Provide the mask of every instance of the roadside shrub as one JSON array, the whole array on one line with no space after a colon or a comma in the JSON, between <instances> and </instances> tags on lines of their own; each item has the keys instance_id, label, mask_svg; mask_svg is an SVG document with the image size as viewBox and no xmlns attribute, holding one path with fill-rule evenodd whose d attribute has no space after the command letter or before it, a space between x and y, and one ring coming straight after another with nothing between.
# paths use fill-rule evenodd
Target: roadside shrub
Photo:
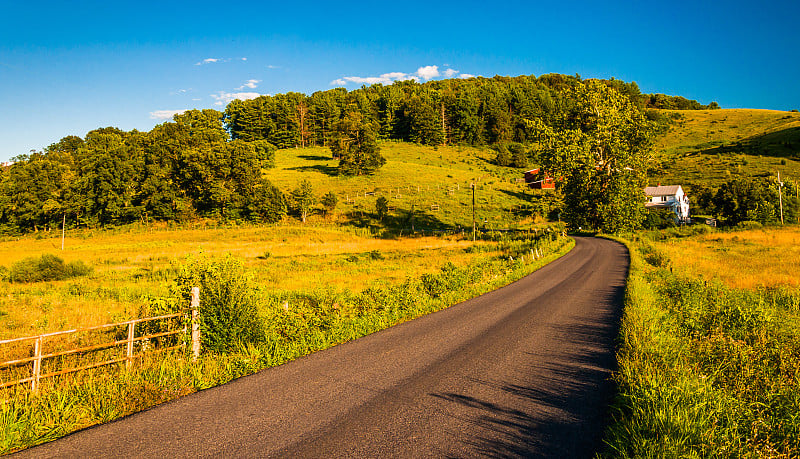
<instances>
[{"instance_id":1,"label":"roadside shrub","mask_svg":"<svg viewBox=\"0 0 800 459\"><path fill-rule=\"evenodd\" d=\"M665 267L669 265L669 257L661 251L656 248L652 245L643 243L640 248L641 253L645 261L649 264L654 267Z\"/></svg>"},{"instance_id":2,"label":"roadside shrub","mask_svg":"<svg viewBox=\"0 0 800 459\"><path fill-rule=\"evenodd\" d=\"M56 281L86 275L91 272L91 268L87 266L81 261L66 263L60 258L50 254L45 254L38 258L32 257L26 258L14 264L11 268L8 274L8 280L12 282L25 283L47 281Z\"/></svg>"},{"instance_id":3,"label":"roadside shrub","mask_svg":"<svg viewBox=\"0 0 800 459\"><path fill-rule=\"evenodd\" d=\"M447 262L441 268L439 273L426 273L421 276L421 282L424 290L432 297L436 298L449 291L454 291L462 289L467 283L472 281L469 268L459 268L451 262Z\"/></svg>"},{"instance_id":4,"label":"roadside shrub","mask_svg":"<svg viewBox=\"0 0 800 459\"><path fill-rule=\"evenodd\" d=\"M172 289L174 295L185 305L189 305L191 288L196 286L200 288L200 327L203 350L222 353L234 352L243 345L261 343L265 340L264 322L258 312L257 292L252 279L238 260L230 256L220 259L211 259L203 257L189 257L180 269Z\"/></svg>"}]
</instances>

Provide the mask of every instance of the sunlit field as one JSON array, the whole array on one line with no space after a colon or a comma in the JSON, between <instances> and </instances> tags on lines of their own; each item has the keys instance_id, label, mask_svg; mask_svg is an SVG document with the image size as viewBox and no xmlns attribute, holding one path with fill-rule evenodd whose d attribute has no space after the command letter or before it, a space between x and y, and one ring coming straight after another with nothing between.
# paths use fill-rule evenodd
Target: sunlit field
<instances>
[{"instance_id":1,"label":"sunlit field","mask_svg":"<svg viewBox=\"0 0 800 459\"><path fill-rule=\"evenodd\" d=\"M658 248L668 254L675 271L689 277L701 278L709 280L716 279L733 288L750 289L760 287L772 287L783 286L800 287L800 227L793 226L784 228L771 228L727 233L720 232L688 239L673 239L655 244Z\"/></svg>"},{"instance_id":2,"label":"sunlit field","mask_svg":"<svg viewBox=\"0 0 800 459\"><path fill-rule=\"evenodd\" d=\"M369 231L349 228L302 226L281 226L180 229L149 229L133 226L111 231L86 231L68 235L65 241L65 250L61 252L61 240L54 234L46 239L30 236L0 242L0 261L6 269L26 257L38 257L43 254L54 254L67 262L80 260L94 269L90 275L62 281L25 284L2 282L0 286L0 337L5 338L30 335L70 328L109 323L134 318L148 298L166 295L168 283L174 275L174 264L182 262L188 254L224 255L229 253L240 259L262 289L278 291L310 290L329 286L336 290L359 291L374 282L399 283L407 278L434 271L447 261L460 266L477 256L463 250L473 242L454 237L419 237L388 239L373 237Z\"/></svg>"},{"instance_id":3,"label":"sunlit field","mask_svg":"<svg viewBox=\"0 0 800 459\"><path fill-rule=\"evenodd\" d=\"M796 180L800 179L800 113L769 110L735 109L717 110L665 110L661 112L670 117L677 117L668 132L655 138L655 149L659 167L651 176L651 183L702 184L716 186L738 174L749 176L761 176L780 172L782 177Z\"/></svg>"}]
</instances>

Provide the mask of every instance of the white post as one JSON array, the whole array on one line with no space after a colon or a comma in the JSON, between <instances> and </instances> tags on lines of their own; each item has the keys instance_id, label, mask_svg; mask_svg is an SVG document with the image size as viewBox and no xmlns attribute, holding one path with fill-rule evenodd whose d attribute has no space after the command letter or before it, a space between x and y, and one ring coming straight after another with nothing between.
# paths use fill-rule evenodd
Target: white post
<instances>
[{"instance_id":1,"label":"white post","mask_svg":"<svg viewBox=\"0 0 800 459\"><path fill-rule=\"evenodd\" d=\"M191 304L192 330L191 334L192 344L192 361L196 361L200 354L200 339L199 318L199 314L198 310L199 306L199 287L193 287L191 290Z\"/></svg>"},{"instance_id":2,"label":"white post","mask_svg":"<svg viewBox=\"0 0 800 459\"><path fill-rule=\"evenodd\" d=\"M780 176L780 172L778 172L779 197L780 209L781 222L782 226L784 223L783 210L782 199L782 187L783 183L781 181Z\"/></svg>"},{"instance_id":3,"label":"white post","mask_svg":"<svg viewBox=\"0 0 800 459\"><path fill-rule=\"evenodd\" d=\"M42 336L39 336L35 343L34 355L33 366L31 385L31 391L34 395L38 392L38 388L41 372L42 350Z\"/></svg>"},{"instance_id":4,"label":"white post","mask_svg":"<svg viewBox=\"0 0 800 459\"><path fill-rule=\"evenodd\" d=\"M65 214L63 215L62 228L62 242L61 249L63 252L64 248L65 230Z\"/></svg>"},{"instance_id":5,"label":"white post","mask_svg":"<svg viewBox=\"0 0 800 459\"><path fill-rule=\"evenodd\" d=\"M126 370L130 370L132 366L133 351L133 347L135 330L135 322L131 321L128 325L128 334L126 346Z\"/></svg>"}]
</instances>

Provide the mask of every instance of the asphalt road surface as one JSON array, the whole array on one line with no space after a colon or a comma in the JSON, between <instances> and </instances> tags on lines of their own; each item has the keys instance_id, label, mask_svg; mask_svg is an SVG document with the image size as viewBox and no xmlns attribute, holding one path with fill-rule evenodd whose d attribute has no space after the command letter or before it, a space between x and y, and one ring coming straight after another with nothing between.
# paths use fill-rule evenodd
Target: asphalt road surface
<instances>
[{"instance_id":1,"label":"asphalt road surface","mask_svg":"<svg viewBox=\"0 0 800 459\"><path fill-rule=\"evenodd\" d=\"M511 285L436 313L226 384L21 452L20 457L320 457L589 457L600 448L607 407L615 389L609 375L615 364L614 342L618 329L629 259L626 249L618 243L602 239L576 238L576 246L569 254Z\"/></svg>"}]
</instances>

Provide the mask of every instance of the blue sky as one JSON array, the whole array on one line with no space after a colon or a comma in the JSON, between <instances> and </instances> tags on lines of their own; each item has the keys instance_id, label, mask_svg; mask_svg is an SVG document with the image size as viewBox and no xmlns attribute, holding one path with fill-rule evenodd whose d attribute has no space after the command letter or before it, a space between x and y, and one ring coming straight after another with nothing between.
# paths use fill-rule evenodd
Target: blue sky
<instances>
[{"instance_id":1,"label":"blue sky","mask_svg":"<svg viewBox=\"0 0 800 459\"><path fill-rule=\"evenodd\" d=\"M175 111L193 108L222 108L232 98L297 91L308 94L342 85L352 90L367 82L414 77L423 80L470 75L484 76L559 73L638 82L642 91L679 95L705 103L716 101L724 108L800 109L800 1L756 2L592 2L278 2L107 2L11 2L3 0L0 27L0 161L44 147L68 135L84 136L91 129L107 126L148 131Z\"/></svg>"}]
</instances>

